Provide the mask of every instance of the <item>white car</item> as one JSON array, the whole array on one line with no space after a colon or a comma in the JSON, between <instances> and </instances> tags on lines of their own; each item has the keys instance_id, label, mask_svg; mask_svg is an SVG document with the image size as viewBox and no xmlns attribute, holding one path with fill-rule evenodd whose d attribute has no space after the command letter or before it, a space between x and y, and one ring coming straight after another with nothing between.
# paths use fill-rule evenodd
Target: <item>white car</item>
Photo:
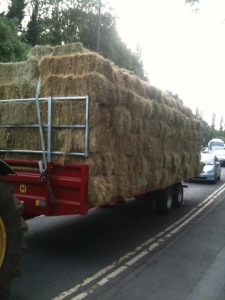
<instances>
[{"instance_id":1,"label":"white car","mask_svg":"<svg viewBox=\"0 0 225 300\"><path fill-rule=\"evenodd\" d=\"M219 180L220 180L221 174L221 169L220 164L217 157L212 153L201 153L201 162L204 164L202 172L199 175L192 178L191 181L211 182L216 183L218 179Z\"/></svg>"},{"instance_id":2,"label":"white car","mask_svg":"<svg viewBox=\"0 0 225 300\"><path fill-rule=\"evenodd\" d=\"M219 162L221 166L225 166L225 149L223 148L219 148L221 149L213 149L212 153L217 157Z\"/></svg>"},{"instance_id":3,"label":"white car","mask_svg":"<svg viewBox=\"0 0 225 300\"><path fill-rule=\"evenodd\" d=\"M217 138L210 140L208 144L209 151L210 150L214 149L212 148L216 146L223 147L224 149L225 145L224 143L223 140L219 139L215 139Z\"/></svg>"}]
</instances>

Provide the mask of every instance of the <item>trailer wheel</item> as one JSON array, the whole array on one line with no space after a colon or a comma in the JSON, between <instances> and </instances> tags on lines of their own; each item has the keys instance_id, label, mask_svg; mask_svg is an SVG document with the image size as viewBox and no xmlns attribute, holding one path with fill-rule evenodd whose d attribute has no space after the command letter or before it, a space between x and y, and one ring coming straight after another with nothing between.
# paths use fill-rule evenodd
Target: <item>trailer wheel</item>
<instances>
[{"instance_id":1,"label":"trailer wheel","mask_svg":"<svg viewBox=\"0 0 225 300\"><path fill-rule=\"evenodd\" d=\"M181 182L177 182L179 183L174 184L172 188L173 190L173 206L174 208L178 208L182 205L183 201L183 187Z\"/></svg>"},{"instance_id":2,"label":"trailer wheel","mask_svg":"<svg viewBox=\"0 0 225 300\"><path fill-rule=\"evenodd\" d=\"M0 299L10 297L10 284L13 278L20 275L20 269L19 260L21 255L25 252L26 248L23 239L23 235L27 230L27 226L21 216L21 213L23 209L23 205L21 203L14 195L13 189L10 184L0 179L0 244L1 248L0 253Z\"/></svg>"},{"instance_id":3,"label":"trailer wheel","mask_svg":"<svg viewBox=\"0 0 225 300\"><path fill-rule=\"evenodd\" d=\"M157 212L161 215L165 215L169 214L173 206L173 192L171 188L167 188L167 189L160 190L157 192L156 201L156 208Z\"/></svg>"}]
</instances>

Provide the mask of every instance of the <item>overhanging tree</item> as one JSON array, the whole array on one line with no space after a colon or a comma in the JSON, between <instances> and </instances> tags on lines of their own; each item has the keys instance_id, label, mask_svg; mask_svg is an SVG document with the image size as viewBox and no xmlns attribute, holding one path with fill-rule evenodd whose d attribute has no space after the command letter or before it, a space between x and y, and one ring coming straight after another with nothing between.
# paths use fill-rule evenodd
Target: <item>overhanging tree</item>
<instances>
[{"instance_id":1,"label":"overhanging tree","mask_svg":"<svg viewBox=\"0 0 225 300\"><path fill-rule=\"evenodd\" d=\"M28 22L26 36L28 43L29 43L33 46L39 44L39 36L41 31L40 22L38 19L39 4L39 0L34 0L33 5L33 9L30 21Z\"/></svg>"},{"instance_id":2,"label":"overhanging tree","mask_svg":"<svg viewBox=\"0 0 225 300\"><path fill-rule=\"evenodd\" d=\"M10 19L0 16L0 61L3 62L12 62L26 60L27 54L29 48L28 44L27 44L22 41L23 37L21 34L20 37L17 33L18 22L18 18Z\"/></svg>"},{"instance_id":3,"label":"overhanging tree","mask_svg":"<svg viewBox=\"0 0 225 300\"><path fill-rule=\"evenodd\" d=\"M18 29L21 30L22 26L22 20L24 19L26 4L24 0L11 0L8 8L8 14L7 12L6 17L10 19L17 18L19 22L18 23Z\"/></svg>"},{"instance_id":4,"label":"overhanging tree","mask_svg":"<svg viewBox=\"0 0 225 300\"><path fill-rule=\"evenodd\" d=\"M86 48L92 51L96 50L97 27L98 21L98 0L67 0L47 0L44 2L39 1L38 6L38 10L36 4L36 12L33 7L32 17L33 17L28 25L28 34L27 39L32 45L39 44L44 45L46 44L55 46L55 45L81 42L84 46ZM110 7L102 4L101 23L100 29L101 33L100 44L100 54L114 62L118 66L132 71L143 80L148 80L148 79L144 71L143 64L141 60L141 52L133 53L120 38L116 28L116 19ZM31 29L36 29L35 33L39 32L39 35L30 35ZM39 26L38 28L34 26Z\"/></svg>"}]
</instances>

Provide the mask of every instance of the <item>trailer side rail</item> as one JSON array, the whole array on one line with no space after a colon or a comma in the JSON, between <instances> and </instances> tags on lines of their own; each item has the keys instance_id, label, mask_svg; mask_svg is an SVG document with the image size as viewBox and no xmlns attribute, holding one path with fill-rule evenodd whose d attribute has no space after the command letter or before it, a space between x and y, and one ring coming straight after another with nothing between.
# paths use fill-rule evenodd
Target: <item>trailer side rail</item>
<instances>
[{"instance_id":1,"label":"trailer side rail","mask_svg":"<svg viewBox=\"0 0 225 300\"><path fill-rule=\"evenodd\" d=\"M38 98L38 102L39 101L47 101L48 108L48 112L47 123L43 124L42 123L42 127L47 129L47 146L44 154L47 155L47 162L50 163L52 155L61 155L64 153L57 149L52 149L52 128L71 129L84 129L84 152L69 152L65 154L72 156L76 156L89 157L89 96L79 96L75 97L54 97ZM66 101L64 100L75 101L85 101L85 124L68 124L52 125L52 106L54 105L54 101ZM16 150L4 149L0 149L0 153L22 153L43 154L43 150L14 149ZM0 128L21 128L21 130L24 128L39 128L39 123L35 124L25 124L21 125L5 124L0 124ZM23 99L19 99L1 100L0 103L17 102L33 102L37 101L37 98L27 98Z\"/></svg>"}]
</instances>

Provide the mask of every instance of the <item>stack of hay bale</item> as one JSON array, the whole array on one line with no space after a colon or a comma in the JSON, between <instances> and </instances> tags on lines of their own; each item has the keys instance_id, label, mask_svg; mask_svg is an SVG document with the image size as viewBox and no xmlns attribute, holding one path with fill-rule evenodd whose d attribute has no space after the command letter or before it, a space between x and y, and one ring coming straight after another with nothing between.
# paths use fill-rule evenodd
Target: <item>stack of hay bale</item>
<instances>
[{"instance_id":1,"label":"stack of hay bale","mask_svg":"<svg viewBox=\"0 0 225 300\"><path fill-rule=\"evenodd\" d=\"M119 195L125 197L129 196L141 190L165 188L175 182L190 178L199 173L200 163L200 152L202 141L202 135L199 122L195 119L190 109L175 100L166 93L141 80L133 74L117 67L110 61L95 53L87 51L79 43L52 48L48 47L36 47L32 49L31 56L27 62L16 64L0 64L0 99L35 97L37 81L41 75L41 97L56 96L90 96L90 119L89 158L65 156L69 152L79 152L84 151L84 137L83 130L61 129L53 129L52 149L64 151L63 162L61 156L53 156L54 161L63 163L80 163L89 165L89 188L88 199L91 204L97 205L107 201L110 197ZM17 128L8 130L0 128L3 149L31 149L41 150L41 144L38 135L38 129L32 128L21 130ZM34 103L4 103L0 103L0 124L37 124L37 118ZM55 101L53 107L53 125L66 124L85 124L84 104L80 102L64 101ZM47 123L47 103L40 102L43 123ZM24 159L41 159L35 155L17 154L16 158ZM16 154L1 154L1 158L14 158Z\"/></svg>"}]
</instances>

